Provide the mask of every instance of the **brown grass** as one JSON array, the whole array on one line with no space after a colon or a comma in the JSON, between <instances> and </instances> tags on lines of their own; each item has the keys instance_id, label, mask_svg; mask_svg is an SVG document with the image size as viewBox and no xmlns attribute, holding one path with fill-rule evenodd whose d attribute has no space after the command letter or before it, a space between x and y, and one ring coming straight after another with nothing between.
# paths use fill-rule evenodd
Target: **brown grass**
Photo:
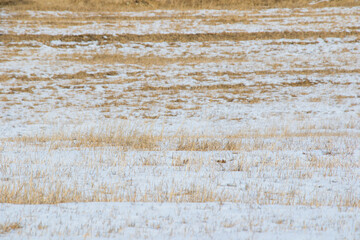
<instances>
[{"instance_id":1,"label":"brown grass","mask_svg":"<svg viewBox=\"0 0 360 240\"><path fill-rule=\"evenodd\" d=\"M140 88L140 91L153 91L157 92L158 91L170 91L187 90L191 91L196 90L227 90L244 89L246 88L244 84L240 83L238 84L223 84L203 85L192 86L190 85L174 85L166 87L162 86L153 86L146 84Z\"/></svg>"},{"instance_id":2,"label":"brown grass","mask_svg":"<svg viewBox=\"0 0 360 240\"><path fill-rule=\"evenodd\" d=\"M6 222L8 223L0 224L0 234L4 234L9 232L15 230L22 228L21 224L17 222Z\"/></svg>"},{"instance_id":3,"label":"brown grass","mask_svg":"<svg viewBox=\"0 0 360 240\"><path fill-rule=\"evenodd\" d=\"M125 56L121 54L111 54L106 53L102 54L98 54L90 55L82 54L64 55L60 56L60 59L68 61L78 61L91 64L100 63L104 64L113 63L119 63L132 65L136 64L137 65L149 66L156 65L160 65L160 66L164 65L173 64L177 63L181 65L188 64L197 63L216 62L220 62L225 60L224 58L212 57L176 57L168 58L170 57L150 56L143 56L139 57L133 56ZM234 62L239 61L243 61L242 59L232 58L227 59L228 60Z\"/></svg>"},{"instance_id":4,"label":"brown grass","mask_svg":"<svg viewBox=\"0 0 360 240\"><path fill-rule=\"evenodd\" d=\"M180 189L171 188L169 191L158 191L154 190L145 192L140 194L135 190L129 188L121 189L111 189L104 185L89 195L82 192L75 186L70 187L58 182L54 182L50 184L37 184L31 179L27 182L22 182L13 183L10 185L0 184L0 190L2 193L0 196L0 203L25 204L54 204L72 202L136 202L134 201L146 202L210 202L226 200L229 197L225 194L219 194L212 190L205 187L199 187L193 186L188 188ZM7 226L6 230L12 230ZM143 165L148 167L148 164Z\"/></svg>"},{"instance_id":5,"label":"brown grass","mask_svg":"<svg viewBox=\"0 0 360 240\"><path fill-rule=\"evenodd\" d=\"M0 77L0 82L3 82L11 80L16 80L16 82L21 81L25 82L38 81L49 81L52 79L45 77L40 77L35 75L33 76L22 75L6 74L1 74Z\"/></svg>"},{"instance_id":6,"label":"brown grass","mask_svg":"<svg viewBox=\"0 0 360 240\"><path fill-rule=\"evenodd\" d=\"M323 38L337 37L341 38L351 36L355 36L360 37L360 31L343 31L339 32L325 31L308 31L304 32L296 31L283 31L281 32L258 32L212 33L183 34L181 33L155 34L130 34L108 35L87 34L75 35L56 35L34 34L4 34L0 35L0 41L4 43L22 41L35 41L50 45L52 41L58 40L64 42L80 42L97 41L100 43L109 43L114 42L118 43L137 42L195 42L218 41L237 41L258 40L281 39L296 39L319 38Z\"/></svg>"},{"instance_id":7,"label":"brown grass","mask_svg":"<svg viewBox=\"0 0 360 240\"><path fill-rule=\"evenodd\" d=\"M277 139L308 138L329 137L360 136L359 134L351 134L344 132L320 131L316 131L307 128L300 131L289 131L285 129L271 128L267 129L263 132L247 132L239 131L232 134L211 136L212 135L177 133L172 135L164 136L160 133L156 134L148 125L141 131L125 125L121 125L111 126L107 125L99 128L91 128L87 130L68 132L54 132L52 135L38 134L34 136L24 136L5 139L6 141L31 145L48 146L52 149L85 148L93 148L110 146L122 148L126 150L144 150L157 151L164 150L162 146L166 143L167 150L184 151L243 151L266 150L270 149L275 150L280 150L284 146L275 146L277 141L266 141L271 138ZM252 141L243 141L247 139L252 139Z\"/></svg>"},{"instance_id":8,"label":"brown grass","mask_svg":"<svg viewBox=\"0 0 360 240\"><path fill-rule=\"evenodd\" d=\"M326 201L320 196L316 196L308 200L304 194L298 193L292 190L276 190L254 185L255 189L247 189L245 193L236 195L229 194L227 191L218 192L206 186L201 186L195 185L185 188L173 186L166 190L159 190L163 187L163 183L153 188L155 189L149 189L144 192L140 192L136 190L127 187L119 188L103 185L99 187L91 193L86 194L82 192L75 186L68 187L59 182L53 182L47 185L43 184L36 184L31 180L23 183L17 182L10 185L0 184L0 189L2 193L0 196L0 203L25 204L55 204L71 202L170 202L224 202L254 203L262 205L267 204L295 205L320 206L330 206L349 207L360 208L360 198L351 193L344 195L338 195L332 199L326 199ZM5 233L15 229L21 228L21 225L17 223L11 223L0 226L0 232ZM254 190L257 194L250 199L246 192Z\"/></svg>"},{"instance_id":9,"label":"brown grass","mask_svg":"<svg viewBox=\"0 0 360 240\"><path fill-rule=\"evenodd\" d=\"M311 75L315 74L324 75L339 74L343 74L360 73L360 69L351 69L331 68L328 68L324 69L312 69L292 70L279 70L273 71L275 70L263 71L244 72L232 73L225 73L227 72L219 73L217 74L227 74L231 77L237 78L239 73L240 74L244 75L248 74L265 75L271 75L275 74L282 75ZM308 80L304 79L299 81L301 82L306 83ZM337 84L332 82L331 82L333 84Z\"/></svg>"},{"instance_id":10,"label":"brown grass","mask_svg":"<svg viewBox=\"0 0 360 240\"><path fill-rule=\"evenodd\" d=\"M8 139L2 139L6 148L13 146L23 148L25 152L28 147L36 146L37 151L42 151L44 146L47 152L58 151L66 151L78 147L86 152L84 158L89 160L76 160L77 167L84 165L84 168L96 169L100 166L105 167L125 166L160 169L167 168L195 172L204 167L212 171L229 171L233 174L246 174L249 179L260 178L270 169L274 170L274 177L301 179L311 179L313 175L319 172L327 176L338 174L337 169L349 170L358 168L360 163L346 160L357 147L358 133L324 131L325 127L308 125L302 125L300 129L274 126L264 130L255 130L243 129L230 135L216 134L211 135L190 133L180 129L176 134L163 136L161 132L156 134L152 129L151 125L142 127L142 131L136 131L125 125L106 125L96 128L91 128L82 131L66 132L55 132L48 136L39 134L33 137L20 137ZM360 198L354 194L335 193L330 198L320 189L319 194L308 197L307 192L290 189L280 189L266 185L251 184L237 193L232 192L214 185L210 186L196 183L182 186L182 179L171 183L167 181L155 183L142 191L137 190L132 184L111 184L96 185L90 181L85 189L83 183L71 182L65 185L61 179L70 176L58 175L53 176L53 172L48 170L39 170L18 168L19 172L12 172L10 176L0 180L0 203L27 204L54 204L68 202L92 202L96 201L115 202L217 202L225 201L243 203L324 206L360 207ZM297 142L303 142L300 137L305 137L311 144L302 146L301 151L305 154L303 158L289 160L280 156L253 158L249 157L248 152L253 153L259 150L266 150L270 152L294 150L298 149ZM0 158L3 162L2 172L10 172L10 165L21 161L21 164L48 164L48 159L44 158L38 159L28 158L19 160L15 158ZM124 156L128 153L117 147L124 147L130 150L157 150L133 162ZM234 157L230 158L223 158L216 155L200 155L196 152L191 151L231 151ZM103 154L111 149L121 156L113 158L102 157ZM315 149L322 149L325 153L321 157L310 153ZM98 154L93 160L89 155L89 150L93 150ZM166 157L169 151L181 151L172 153L171 159ZM54 167L67 167L58 162ZM21 179L17 178L18 174L25 177ZM346 146L342 151L338 146ZM134 157L130 151L129 158ZM89 147L101 149L85 149ZM119 167L118 172L123 172Z\"/></svg>"},{"instance_id":11,"label":"brown grass","mask_svg":"<svg viewBox=\"0 0 360 240\"><path fill-rule=\"evenodd\" d=\"M48 135L40 134L1 140L12 145L19 147L35 146L39 149L44 148L50 152L54 150L63 151L74 150L99 151L106 149L148 151L164 151L164 155L170 151L186 151L196 155L198 151L227 151L238 154L263 150L270 152L297 149L296 142L302 137L313 144L302 147L306 158L287 163L277 155L274 160L266 158L257 160L240 157L240 159L202 159L198 157L173 157L169 163L161 162L157 156L146 157L134 166L148 168L167 167L190 171L203 166L213 171L229 171L233 174L246 174L251 178L259 177L271 166L282 178L310 179L319 172L327 176L336 175L336 169L342 168L353 169L358 165L343 160L357 147L350 144L354 138L360 137L358 133L343 132L332 129L300 129L292 131L285 129L267 129L262 132L241 131L226 135L187 134L182 132L164 136L160 133L155 133L150 129L128 128L110 126L98 129L94 128L83 131L66 132L61 131ZM219 83L213 84L207 82L207 74L199 72L188 75L194 79L205 84L186 85L182 83L162 85L167 79L162 76L157 76L142 72L128 73L129 79L109 78L122 72L108 71L95 73L80 71L72 74L60 74L47 78L39 78L35 76L18 76L4 74L0 76L1 83L15 80L16 84L7 83L9 92L15 95L4 96L0 100L6 102L6 107L21 103L9 102L18 94L39 92L42 82L35 86L24 86L24 82L37 81L48 81L55 85L42 86L42 89L57 90L54 86L67 89L74 94L81 93L91 84L130 83L144 78L154 80L128 86L123 90L106 90L100 95L108 101L93 104L106 118L112 118L112 107L123 105L130 106L139 111L152 111L151 105L159 105L167 111L168 116L176 116L177 109L189 110L184 106L195 103L190 99L176 94L188 91L208 98L212 101L255 104L267 97L261 94L282 88L307 88L326 83L302 76L295 81L272 84L254 82L253 85ZM218 188L195 184L190 187L176 184L169 188L163 184L154 185L142 192L127 186L121 188L111 184L84 190L71 181L69 185L61 183L62 175L56 180L34 176L28 171L23 178L31 175L29 180L16 181L16 174L10 173L8 177L0 179L0 203L29 204L53 204L66 202L119 201L194 202L228 201L245 203L294 205L298 204L314 206L327 205L335 206L360 207L359 196L340 194L331 199L324 196L316 196L312 199L307 198L306 193L252 185L252 189L241 189L238 195L228 195L226 191L219 193ZM51 41L60 40L65 43L59 47L67 47L66 41L96 41L100 43L133 42L151 42L174 42L201 41L206 45L213 41L231 40L236 41L286 38L291 39L298 39L355 36L359 38L360 33L355 29L351 32L281 32L198 34L156 34L138 35L126 34L114 36L110 35L19 35L6 34L0 35L0 41L13 44L14 41L34 40L52 46ZM70 61L80 61L92 64L99 63L119 63L144 65L195 64L203 62L236 61L244 61L244 58L208 58L204 57L170 58L154 56L139 57L108 53L90 54L59 55L60 59ZM349 73L360 73L359 69L348 70L339 68L294 70L281 70L282 64L273 63L271 70L248 72L217 72L218 77L226 75L231 78L245 78L247 74L267 75L276 74L307 75L314 74L325 75ZM69 6L61 6L53 1L36 0L32 3L16 5L15 1L0 2L1 4L18 8L60 9L105 10L115 2L105 1L102 7L92 0L88 0L86 4L82 0L72 1ZM183 1L182 5L177 1L169 1L169 7L180 8L194 8L210 6L208 1ZM140 1L136 5L122 6L122 1L113 9L140 9L164 7L160 1L154 6L151 1ZM243 16L219 19L204 19L208 24L246 22L251 20ZM267 7L301 3L268 0L259 4L254 0L252 7ZM66 97L54 95L56 99L68 106L75 106L77 102L70 102L71 94ZM0 226L0 232L7 232L22 226L11 223ZM142 113L142 118L153 119L162 117L159 112ZM330 97L340 102L355 97L351 96L336 95ZM324 148L320 138L329 137L336 140ZM324 149L324 156L319 157L307 153L316 149ZM175 99L165 102L160 100L163 93ZM226 1L213 1L212 6L219 7ZM355 130L358 125L355 121L347 126ZM94 163L104 164L101 155ZM351 137L348 143L343 143L341 138ZM320 102L321 98L309 98L309 101ZM145 101L150 98L155 99L155 95L161 95L157 100ZM33 105L47 101L44 97ZM234 7L239 2L230 0L226 3L235 3ZM95 79L106 79L103 81L88 81ZM201 107L196 105L192 110L197 110ZM121 118L133 117L123 114ZM137 103L126 103L134 99ZM21 43L13 46L22 48ZM344 150L336 147L345 145ZM72 26L78 23L68 22ZM252 195L247 199L246 193Z\"/></svg>"},{"instance_id":12,"label":"brown grass","mask_svg":"<svg viewBox=\"0 0 360 240\"><path fill-rule=\"evenodd\" d=\"M131 149L154 150L158 148L158 144L162 139L162 135L156 135L152 133L145 131L145 133L141 133L135 129L124 129L120 126L121 127L115 127L111 129L92 129L86 133L76 131L70 134L59 132L50 136L40 135L33 137L27 137L25 136L16 140L27 143L31 142L46 143L50 143L52 148L55 149L66 146L72 148L88 147L90 148L106 146L114 146L121 147L126 149L130 148Z\"/></svg>"},{"instance_id":13,"label":"brown grass","mask_svg":"<svg viewBox=\"0 0 360 240\"><path fill-rule=\"evenodd\" d=\"M13 181L11 185L3 184L0 185L0 190L2 193L0 197L0 203L26 204L47 204L51 203L56 204L56 203L75 202L84 201L84 194L80 192L75 187L69 187L65 186L59 182L53 183L52 186L49 186L37 184L31 179L26 183L14 182Z\"/></svg>"},{"instance_id":14,"label":"brown grass","mask_svg":"<svg viewBox=\"0 0 360 240\"><path fill-rule=\"evenodd\" d=\"M184 136L180 136L176 150L179 151L230 151L239 149L238 144L239 141L234 140L230 140L227 138L219 140L217 139L206 139L188 137Z\"/></svg>"},{"instance_id":15,"label":"brown grass","mask_svg":"<svg viewBox=\"0 0 360 240\"><path fill-rule=\"evenodd\" d=\"M28 93L32 94L35 92L33 91L36 87L35 86L32 86L28 87L16 87L10 88L10 90L9 94L15 94L20 92L24 93Z\"/></svg>"},{"instance_id":16,"label":"brown grass","mask_svg":"<svg viewBox=\"0 0 360 240\"><path fill-rule=\"evenodd\" d=\"M119 74L115 71L107 71L103 72L91 73L83 71L81 71L71 74L58 74L53 76L53 78L58 79L83 79L90 78L92 79L105 78L109 76L113 76Z\"/></svg>"},{"instance_id":17,"label":"brown grass","mask_svg":"<svg viewBox=\"0 0 360 240\"><path fill-rule=\"evenodd\" d=\"M202 8L223 9L242 9L259 8L282 7L300 7L309 6L310 0L246 0L242 1L236 0L160 0L90 0L65 0L60 2L56 0L0 0L0 7L6 7L19 10L51 10L90 11L108 11L131 10L167 9L198 9ZM329 2L323 3L311 6L358 6L359 2L352 0L337 0Z\"/></svg>"}]
</instances>

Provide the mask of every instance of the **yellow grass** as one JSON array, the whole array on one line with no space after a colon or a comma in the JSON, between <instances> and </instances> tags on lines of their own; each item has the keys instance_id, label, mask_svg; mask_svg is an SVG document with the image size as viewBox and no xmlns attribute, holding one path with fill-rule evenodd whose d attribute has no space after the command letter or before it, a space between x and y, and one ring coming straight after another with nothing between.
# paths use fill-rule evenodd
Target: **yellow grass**
<instances>
[{"instance_id":1,"label":"yellow grass","mask_svg":"<svg viewBox=\"0 0 360 240\"><path fill-rule=\"evenodd\" d=\"M280 31L278 32L237 32L231 33L227 32L223 33L199 33L195 34L179 33L149 34L130 34L108 35L89 34L71 35L55 35L33 34L4 34L0 35L0 41L6 43L24 41L35 41L50 45L52 41L58 40L64 42L79 42L98 41L100 45L103 43L114 43L143 42L196 42L219 41L239 41L256 40L287 39L298 39L319 38L326 39L324 38L336 37L340 38L352 36L359 37L360 35L359 31L301 31Z\"/></svg>"},{"instance_id":2,"label":"yellow grass","mask_svg":"<svg viewBox=\"0 0 360 240\"><path fill-rule=\"evenodd\" d=\"M165 9L198 9L200 8L231 9L268 8L273 7L300 7L309 6L310 0L246 0L242 1L236 0L100 0L66 0L62 1L52 0L34 0L30 1L20 0L0 0L0 7L8 7L14 9L19 9L23 10L27 9L36 10L60 10L83 11L108 11L131 10ZM337 0L329 2L312 5L313 6L354 6L359 4L358 1L352 0Z\"/></svg>"},{"instance_id":3,"label":"yellow grass","mask_svg":"<svg viewBox=\"0 0 360 240\"><path fill-rule=\"evenodd\" d=\"M360 208L360 198L351 193L344 195L339 193L332 198L327 198L325 202L320 195L309 199L308 200L305 193L298 193L292 190L278 190L260 185L256 185L250 186L255 189L248 189L241 194L233 195L226 191L219 192L209 187L201 185L194 185L190 187L179 187L175 185L168 190L162 190L164 183L153 186L153 189L147 189L145 193L129 187L121 188L114 188L110 186L101 186L96 190L89 193L82 191L76 186L67 186L59 181L46 184L42 184L36 183L31 180L27 182L12 182L12 185L1 183L0 186L1 193L0 198L0 203L25 204L54 204L72 202L172 202L235 202L248 204L253 203L262 205L267 204L295 205L320 206L330 206L349 207ZM0 226L0 234L20 227L10 225ZM256 196L250 198L247 195L250 191L257 192Z\"/></svg>"},{"instance_id":4,"label":"yellow grass","mask_svg":"<svg viewBox=\"0 0 360 240\"><path fill-rule=\"evenodd\" d=\"M34 137L29 137L25 136L16 140L26 143L36 142L39 143L49 143L53 149L57 149L61 147L76 147L74 148L87 147L92 148L106 146L114 146L133 149L154 150L158 148L158 144L162 141L163 137L160 135L156 135L150 132L141 133L136 128L127 129L122 126L111 127L107 126L101 128L93 128L85 133L80 131L75 131L69 134L64 132L58 132L50 136L42 135L38 135Z\"/></svg>"},{"instance_id":5,"label":"yellow grass","mask_svg":"<svg viewBox=\"0 0 360 240\"><path fill-rule=\"evenodd\" d=\"M353 139L360 138L360 133L335 130L317 125L303 126L290 131L288 127L272 127L261 130L246 128L235 131L231 134L212 133L208 134L194 132L190 134L180 130L176 133L166 134L162 131L154 131L151 126L132 127L120 125L99 126L87 129L66 130L45 134L40 133L33 135L1 139L0 151L13 147L15 155L28 147L34 147L33 152L40 151L47 157L43 159L20 158L21 160L0 156L1 168L4 177L0 179L0 203L27 204L54 204L66 202L121 201L140 202L201 202L226 201L244 203L323 206L360 207L360 197L353 194L333 193L331 198L319 194L309 199L306 192L298 192L293 189L281 189L250 182L235 194L214 185L208 185L194 181L192 185L183 185L183 180L169 179L173 182L157 182L140 191L127 182L122 185L97 183L91 178L100 167L119 167L114 174L125 174L121 166L130 163L122 156L131 151L156 152L154 156L147 155L128 167L145 169L154 168L154 176L167 180L158 169L180 170L177 174L186 173L193 174L205 167L210 181L217 180L213 175L226 171L230 174L242 174L249 179L262 178L270 168L280 182L287 179L310 179L321 171L324 177L338 176L339 168L347 173L352 169L360 167L358 162L343 161L357 148ZM201 72L188 74L194 79L205 84L194 84L180 83L161 85L171 79L161 76L154 76L144 70L126 73L129 78L117 76L123 69L112 68L95 73L82 70L45 77L18 75L7 73L0 74L0 81L3 85L1 101L5 104L4 110L27 101L34 101L33 109L40 104L49 105L50 99L58 101L58 107L77 107L87 109L96 108L105 118L112 118L112 112L117 106L124 105L142 113L138 115L150 120L165 116L151 109L153 105L165 108L169 117L174 117L179 110L191 110L195 112L208 106L179 95L179 92L189 91L217 102L254 104L267 101L265 94L284 88L308 89L322 83L304 75L356 74L360 72L358 68L344 69L336 66L323 69L308 69L282 70L281 61L262 71L242 72L218 72L213 74L239 80L247 74L266 75L302 75L295 80L276 83L255 82L250 86L235 82L207 83L207 75ZM176 42L203 42L204 46L212 41L227 41L287 39L313 39L312 42L270 42L266 44L316 44L316 39L334 37L342 38L351 36L359 39L360 33L354 29L350 31L312 31L306 32L296 31L284 32L172 34L74 35L0 34L0 42L10 48L33 47L25 41L35 41L57 48L72 48L66 42L77 42L98 41L98 45L135 42L153 47L150 42L168 42L170 46ZM201 0L107 0L103 1L83 0L46 1L42 0L25 1L15 0L0 0L0 6L12 9L95 11L145 10L152 9L188 9L211 8L236 9L307 6L310 1L280 0ZM120 63L148 68L170 64L190 64L245 61L247 57L205 57L201 56L168 58L163 56L125 56L108 51L56 55L56 61L65 61L71 64L84 63L95 66ZM63 168L67 159L61 159L54 169L32 170L38 164L47 165L56 151L78 151L81 155L76 163L90 172L86 183L77 183L78 177L70 178L71 171L56 175L57 167ZM72 102L73 94L82 93L93 94L96 84L102 85L101 98L105 100L92 105L88 102ZM250 23L254 18L232 16L204 19L207 24ZM53 19L38 18L34 23L59 27L81 25L77 18L60 23ZM280 154L294 150L303 151L304 159L286 159ZM323 3L316 6L358 5L357 1L340 0ZM22 227L17 222L0 225L0 234ZM120 90L111 89L107 84L136 83L143 80L145 76L146 81ZM269 152L278 154L270 159L259 154L259 159L249 159L247 153ZM235 159L207 157L210 152L236 154ZM340 103L356 97L337 94L329 97ZM30 98L39 93L39 89L55 92L47 98ZM122 157L107 159L103 157L105 151L116 151ZM15 51L9 50L2 61L22 56ZM305 138L310 144L298 149L299 138ZM322 102L327 96L308 98L311 103ZM18 172L11 172L10 164L21 164ZM348 122L347 128L357 129L358 121ZM312 150L322 149L324 156L311 155ZM35 113L45 113L50 110L39 107ZM174 152L170 159L158 156ZM53 46L52 41L63 41L62 45ZM105 15L91 20L107 20ZM123 119L134 117L124 112ZM113 21L130 19L115 17ZM33 21L28 16L22 20ZM324 139L329 140L324 148ZM168 99L161 95L175 97ZM93 160L91 154L97 155ZM300 90L295 94L302 94ZM231 226L231 222L224 225Z\"/></svg>"},{"instance_id":6,"label":"yellow grass","mask_svg":"<svg viewBox=\"0 0 360 240\"><path fill-rule=\"evenodd\" d=\"M227 171L231 174L244 173L250 179L262 178L270 169L274 178L285 179L310 179L320 170L325 177L338 176L338 168L345 171L360 167L358 162L344 161L343 156L348 156L357 148L355 140L359 135L328 130L315 131L313 125L302 125L302 129L289 130L289 127L270 127L266 130L244 129L229 135L216 134L210 135L195 133L191 134L181 130L171 135L164 135L162 131L156 133L151 126L146 124L137 130L126 125L108 125L80 130L56 132L49 135L41 134L33 136L2 139L6 151L13 147L20 148L35 147L36 151L47 152L46 156L51 156L54 152L74 150L75 148L83 154L76 162L77 167L83 167L94 174L99 167L118 168L128 165L127 153L133 149L146 151L151 150L156 152L145 156L130 167L154 168L154 176L163 177L163 181L153 183L142 190L135 189L131 183L99 184L90 178L84 184L71 179L75 176L58 175L56 167L68 169L61 159L51 169L37 170L30 168L20 168L11 175L16 176L21 175L25 180L10 177L0 179L0 203L27 204L54 204L68 202L92 202L96 201L113 202L235 202L244 203L321 206L360 207L360 198L353 194L333 193L330 198L320 191L309 199L307 192L290 189L277 189L275 185L249 184L237 194L224 189L220 191L216 185L205 185L201 182L194 181L191 185L183 185L183 179L172 179L169 183L161 171L159 176L156 170L166 167L171 171L175 169L187 173L197 172L202 168L207 168L209 181L215 180L219 171ZM267 152L285 152L296 149L298 138L304 138L312 144L300 149L309 156L304 160L295 158L291 161L276 156L270 160L266 156L259 159L249 159L247 153L263 150ZM6 176L10 169L10 165L20 161L25 166L29 164L40 165L49 164L48 159L25 158L20 160L0 156L2 164L1 170ZM226 151L236 153L236 159L211 158L197 155L199 151ZM308 153L314 149L323 149L325 155L321 157ZM103 154L109 151L115 151L117 155L114 159L104 158ZM168 151L175 151L168 163L159 157L166 155ZM343 150L339 150L336 146L344 146ZM90 158L92 154L96 155L94 159Z\"/></svg>"},{"instance_id":7,"label":"yellow grass","mask_svg":"<svg viewBox=\"0 0 360 240\"><path fill-rule=\"evenodd\" d=\"M324 129L312 129L314 126L304 126L300 129L295 129L290 131L287 127L270 127L264 130L238 130L231 134L218 134L214 133L213 135L197 133L190 134L185 131L180 131L170 135L163 135L163 130L157 134L152 128L152 125L145 124L140 128L123 123L112 125L107 124L100 127L92 127L84 130L62 131L56 131L50 135L46 134L37 134L33 136L24 136L4 139L7 141L19 144L47 146L51 149L88 148L111 147L119 147L125 150L146 150L157 151L161 150L190 151L244 151L267 150L279 150L286 149L286 146L281 145L277 145L277 141L283 141L294 138L307 138L316 140L321 137L339 137L339 141L343 137L360 137L360 133L352 133L328 130ZM166 143L166 150L162 147Z\"/></svg>"},{"instance_id":8,"label":"yellow grass","mask_svg":"<svg viewBox=\"0 0 360 240\"><path fill-rule=\"evenodd\" d=\"M4 234L9 232L15 230L22 228L23 227L19 224L21 223L15 222L6 222L8 223L0 224L0 234Z\"/></svg>"}]
</instances>

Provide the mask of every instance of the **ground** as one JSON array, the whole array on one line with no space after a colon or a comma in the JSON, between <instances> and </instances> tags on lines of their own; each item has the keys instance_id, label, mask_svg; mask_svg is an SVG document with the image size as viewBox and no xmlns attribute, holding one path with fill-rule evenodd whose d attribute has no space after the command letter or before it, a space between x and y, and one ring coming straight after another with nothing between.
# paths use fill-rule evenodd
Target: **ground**
<instances>
[{"instance_id":1,"label":"ground","mask_svg":"<svg viewBox=\"0 0 360 240\"><path fill-rule=\"evenodd\" d=\"M161 10L126 12L17 11L0 9L0 239L63 239L144 238L157 239L209 239L360 239L360 233L360 7L309 8L291 9L241 10Z\"/></svg>"}]
</instances>

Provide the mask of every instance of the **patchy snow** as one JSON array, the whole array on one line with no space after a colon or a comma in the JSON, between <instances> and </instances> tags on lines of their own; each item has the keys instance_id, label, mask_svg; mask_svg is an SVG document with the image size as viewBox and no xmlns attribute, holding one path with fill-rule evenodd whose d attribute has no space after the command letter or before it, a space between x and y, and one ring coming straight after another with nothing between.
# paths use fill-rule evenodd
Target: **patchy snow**
<instances>
[{"instance_id":1,"label":"patchy snow","mask_svg":"<svg viewBox=\"0 0 360 240\"><path fill-rule=\"evenodd\" d=\"M19 20L16 12L1 10L0 34L45 34L49 35L192 33L269 31L269 39L207 41L143 42L89 41L34 40L24 39L0 42L0 188L8 189L31 185L33 191L43 189L45 194L60 188L79 191L87 202L73 202L50 205L33 205L0 203L0 239L63 239L144 238L245 239L356 239L360 238L360 181L360 94L360 57L359 39L356 34L321 38L271 39L271 33L281 31L317 31L336 32L359 31L359 7L346 8L273 9L256 11L201 10L193 11L160 11L109 13L87 13L26 11ZM135 131L160 138L154 147L137 149L120 142L105 142L106 138L120 130L129 134ZM182 139L196 145L202 141L220 145L219 149L182 147ZM1 233L4 225L18 222L20 228ZM98 136L98 145L91 145L85 141ZM103 20L103 16L114 17L114 21ZM66 22L71 16L75 22Z\"/></svg>"},{"instance_id":2,"label":"patchy snow","mask_svg":"<svg viewBox=\"0 0 360 240\"><path fill-rule=\"evenodd\" d=\"M47 24L21 24L21 20L17 20L16 16L9 14L5 11L1 13L3 17L1 32L17 34L38 34L61 35L84 34L111 34L109 35L126 34L187 33L187 34L206 33L239 32L308 31L348 31L353 28L359 27L360 17L357 13L360 11L359 7L351 8L297 9L274 9L258 11L236 11L214 10L205 10L181 12L177 11L150 11L146 12L102 13L98 14L90 13L53 12L49 11L42 12L26 11L30 18L48 18L55 17L60 18L55 22L51 21ZM75 25L68 25L64 27L58 28L57 25L62 23L67 24L67 17L89 18L89 20L77 20ZM103 15L116 20L102 21L98 22L90 19L93 17L103 17ZM225 23L213 21L212 17L222 17L227 16L230 21ZM137 17L146 17L149 19L141 20L130 20ZM183 18L170 18L178 16L179 15Z\"/></svg>"}]
</instances>

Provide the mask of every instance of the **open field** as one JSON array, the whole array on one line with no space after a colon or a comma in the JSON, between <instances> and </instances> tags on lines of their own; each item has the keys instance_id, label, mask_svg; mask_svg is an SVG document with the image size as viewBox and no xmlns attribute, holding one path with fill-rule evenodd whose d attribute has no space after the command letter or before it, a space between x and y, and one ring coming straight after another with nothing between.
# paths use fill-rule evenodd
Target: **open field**
<instances>
[{"instance_id":1,"label":"open field","mask_svg":"<svg viewBox=\"0 0 360 240\"><path fill-rule=\"evenodd\" d=\"M121 12L113 11L55 11L55 7L31 7L16 4L0 10L0 239L101 239L105 238L128 239L210 239L360 239L360 7L351 1L341 7L278 8L235 10L186 9L180 10L153 10ZM53 10L42 12L36 8ZM25 6L32 10L20 10Z\"/></svg>"},{"instance_id":2,"label":"open field","mask_svg":"<svg viewBox=\"0 0 360 240\"><path fill-rule=\"evenodd\" d=\"M96 0L65 0L61 1L53 0L0 0L0 7L6 7L15 10L31 10L74 11L139 11L159 9L183 10L194 9L235 9L239 10L250 9L278 8L321 7L343 7L345 6L350 7L359 6L359 0L241 0L243 1L235 0L104 0L100 1Z\"/></svg>"}]
</instances>

